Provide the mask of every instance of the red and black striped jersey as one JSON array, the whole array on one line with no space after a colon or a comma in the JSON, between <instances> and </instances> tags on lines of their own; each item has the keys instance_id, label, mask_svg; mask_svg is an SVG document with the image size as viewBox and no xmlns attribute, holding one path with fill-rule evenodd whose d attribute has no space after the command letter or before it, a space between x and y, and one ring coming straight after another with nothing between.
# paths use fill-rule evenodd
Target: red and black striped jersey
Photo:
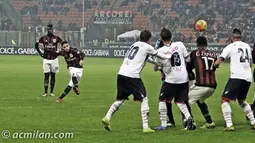
<instances>
[{"instance_id":1,"label":"red and black striped jersey","mask_svg":"<svg viewBox=\"0 0 255 143\"><path fill-rule=\"evenodd\" d=\"M216 88L217 86L217 84L215 76L215 72L216 68L214 67L214 63L217 59L217 57L216 53L213 52L205 49L198 49L196 50L191 52L190 56L191 58L189 65L190 70L195 69L196 77L196 81L195 85L198 86L203 86L207 87Z\"/></svg>"},{"instance_id":2,"label":"red and black striped jersey","mask_svg":"<svg viewBox=\"0 0 255 143\"><path fill-rule=\"evenodd\" d=\"M62 51L48 51L48 52L57 57L59 56L63 56L65 59L67 66L67 68L72 67L79 68L83 68L83 65L80 65L80 61L84 59L85 58L85 54L81 51L76 48L70 47L70 49L67 53L67 51L60 50Z\"/></svg>"},{"instance_id":3,"label":"red and black striped jersey","mask_svg":"<svg viewBox=\"0 0 255 143\"><path fill-rule=\"evenodd\" d=\"M62 40L60 37L53 35L46 35L44 36L39 39L39 43L43 44L43 49L47 49L48 50L44 50L43 57L44 55L45 59L52 60L57 58L58 57L54 54L53 54L50 52L48 51L57 51L58 45Z\"/></svg>"},{"instance_id":4,"label":"red and black striped jersey","mask_svg":"<svg viewBox=\"0 0 255 143\"><path fill-rule=\"evenodd\" d=\"M85 56L85 54L76 48L70 47L70 48L69 52L62 51L58 54L64 56L65 60L67 64L67 68L71 67L80 68L84 68L82 67L84 66L80 65L80 60L83 60Z\"/></svg>"}]
</instances>

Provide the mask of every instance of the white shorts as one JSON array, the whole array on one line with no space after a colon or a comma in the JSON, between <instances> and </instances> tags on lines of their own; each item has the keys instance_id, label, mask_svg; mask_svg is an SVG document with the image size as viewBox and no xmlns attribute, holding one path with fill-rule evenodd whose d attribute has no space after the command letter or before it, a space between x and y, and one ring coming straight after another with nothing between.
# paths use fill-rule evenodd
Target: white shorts
<instances>
[{"instance_id":1,"label":"white shorts","mask_svg":"<svg viewBox=\"0 0 255 143\"><path fill-rule=\"evenodd\" d=\"M197 101L203 102L204 101L211 96L212 96L215 90L214 88L206 87L199 86L195 86L194 81L193 84L194 85L190 85L189 94L189 103L192 104L197 103Z\"/></svg>"},{"instance_id":2,"label":"white shorts","mask_svg":"<svg viewBox=\"0 0 255 143\"><path fill-rule=\"evenodd\" d=\"M70 79L69 84L68 85L72 87L74 86L72 79L72 77L77 77L78 83L80 82L83 72L83 68L81 68L69 67Z\"/></svg>"},{"instance_id":3,"label":"white shorts","mask_svg":"<svg viewBox=\"0 0 255 143\"><path fill-rule=\"evenodd\" d=\"M59 67L58 58L57 58L53 60L51 60L43 59L43 72L46 73L53 72L54 73L58 73L59 71Z\"/></svg>"}]
</instances>

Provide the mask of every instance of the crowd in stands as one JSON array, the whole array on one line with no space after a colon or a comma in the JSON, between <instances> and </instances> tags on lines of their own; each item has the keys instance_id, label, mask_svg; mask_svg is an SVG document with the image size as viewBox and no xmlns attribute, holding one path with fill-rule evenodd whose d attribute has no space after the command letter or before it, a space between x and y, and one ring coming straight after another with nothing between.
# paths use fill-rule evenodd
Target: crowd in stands
<instances>
[{"instance_id":1,"label":"crowd in stands","mask_svg":"<svg viewBox=\"0 0 255 143\"><path fill-rule=\"evenodd\" d=\"M151 31L155 32L159 32L162 27L166 27L170 29L174 36L174 40L180 40L186 42L194 42L196 36L201 34L194 29L195 22L199 19L203 19L207 22L209 26L208 30L204 33L208 38L209 42L227 42L229 39L229 34L234 27L240 28L244 33L244 39L248 42L252 43L255 38L255 1L239 0L215 0L213 1L205 0L138 0L122 0L120 4L120 8L131 5L134 3L138 3L137 9L132 9L134 16L137 14L143 14L148 18L149 22L155 25ZM76 11L82 12L83 10L82 0L24 0L28 3L34 1L38 1L40 5L26 6L21 9L21 14L30 16L35 26L43 23L38 15L39 7L41 7L45 14L52 13L56 15L66 15L70 11L69 6L71 5L78 10ZM99 5L103 10L104 6L108 6L111 4L111 0L85 0L85 11ZM74 30L79 30L81 25L71 23L63 26L63 21L54 21L59 31L67 29ZM167 3L172 6L169 8L162 8L162 2ZM134 29L144 29L149 27L131 27ZM193 32L187 32L181 29L189 29ZM177 13L173 16L169 16L172 12Z\"/></svg>"},{"instance_id":2,"label":"crowd in stands","mask_svg":"<svg viewBox=\"0 0 255 143\"><path fill-rule=\"evenodd\" d=\"M7 31L11 30L12 26L12 21L4 16L3 6L0 2L0 30L6 31L7 29Z\"/></svg>"}]
</instances>

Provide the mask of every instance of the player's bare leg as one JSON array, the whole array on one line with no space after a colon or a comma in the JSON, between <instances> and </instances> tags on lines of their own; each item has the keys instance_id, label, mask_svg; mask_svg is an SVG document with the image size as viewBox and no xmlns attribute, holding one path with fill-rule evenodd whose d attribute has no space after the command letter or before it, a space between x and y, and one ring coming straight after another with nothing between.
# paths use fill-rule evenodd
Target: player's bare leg
<instances>
[{"instance_id":1,"label":"player's bare leg","mask_svg":"<svg viewBox=\"0 0 255 143\"><path fill-rule=\"evenodd\" d=\"M110 120L112 116L119 108L124 102L126 100L118 100L114 102L111 106L106 115L102 120L103 125L104 123L104 128L109 131L111 131L110 122Z\"/></svg>"},{"instance_id":2,"label":"player's bare leg","mask_svg":"<svg viewBox=\"0 0 255 143\"><path fill-rule=\"evenodd\" d=\"M41 96L45 97L49 94L48 93L49 79L50 73L44 73L44 94Z\"/></svg>"},{"instance_id":3,"label":"player's bare leg","mask_svg":"<svg viewBox=\"0 0 255 143\"><path fill-rule=\"evenodd\" d=\"M56 102L62 102L62 99L71 91L72 87L68 85L62 94L59 98L57 98Z\"/></svg>"},{"instance_id":4,"label":"player's bare leg","mask_svg":"<svg viewBox=\"0 0 255 143\"><path fill-rule=\"evenodd\" d=\"M229 104L229 101L222 99L222 104L221 106L223 114L224 119L226 123L225 126L224 131L234 131L234 127L232 121L232 115L231 115L232 113L231 108Z\"/></svg>"},{"instance_id":5,"label":"player's bare leg","mask_svg":"<svg viewBox=\"0 0 255 143\"><path fill-rule=\"evenodd\" d=\"M56 74L52 72L50 74L51 78L50 83L50 95L52 96L56 96L54 94L55 80L55 76Z\"/></svg>"},{"instance_id":6,"label":"player's bare leg","mask_svg":"<svg viewBox=\"0 0 255 143\"><path fill-rule=\"evenodd\" d=\"M211 129L215 128L215 123L213 122L209 113L208 107L205 102L203 102L197 101L197 104L201 111L201 112L203 115L206 121L206 124L205 125L200 128L203 128Z\"/></svg>"},{"instance_id":7,"label":"player's bare leg","mask_svg":"<svg viewBox=\"0 0 255 143\"><path fill-rule=\"evenodd\" d=\"M244 110L245 115L247 116L251 124L251 127L254 131L255 129L255 121L253 112L250 105L245 101L238 101L239 104Z\"/></svg>"}]
</instances>

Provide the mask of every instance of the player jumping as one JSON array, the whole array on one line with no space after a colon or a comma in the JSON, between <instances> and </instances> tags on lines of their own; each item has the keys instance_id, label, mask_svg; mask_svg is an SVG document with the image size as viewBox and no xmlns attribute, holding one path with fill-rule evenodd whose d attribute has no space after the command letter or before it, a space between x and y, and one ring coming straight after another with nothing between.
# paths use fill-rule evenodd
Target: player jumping
<instances>
[{"instance_id":1,"label":"player jumping","mask_svg":"<svg viewBox=\"0 0 255 143\"><path fill-rule=\"evenodd\" d=\"M70 46L67 41L63 41L62 43L61 41L62 49L61 51L49 51L53 54L55 54L55 56L60 56L60 55L64 57L67 64L67 68L69 69L70 76L70 80L68 85L62 94L59 98L57 98L56 102L62 102L62 99L71 91L72 87L74 91L78 96L80 93L80 91L78 87L79 82L81 79L83 72L83 62L85 55L85 54L80 51L76 48L70 47ZM38 45L37 43L36 48Z\"/></svg>"},{"instance_id":2,"label":"player jumping","mask_svg":"<svg viewBox=\"0 0 255 143\"><path fill-rule=\"evenodd\" d=\"M197 104L201 111L206 121L206 124L200 128L215 128L215 124L212 120L207 106L205 102L204 101L211 96L214 92L217 86L217 84L215 76L215 72L216 68L214 67L214 63L217 59L217 57L216 53L209 51L205 49L207 46L207 39L203 36L201 36L197 38L197 45L198 49L191 52L190 57L191 57L191 61L187 64L188 66L188 70L191 71L195 68L196 76L195 81L193 85L190 86L189 97L189 104L192 104L197 103Z\"/></svg>"},{"instance_id":3,"label":"player jumping","mask_svg":"<svg viewBox=\"0 0 255 143\"><path fill-rule=\"evenodd\" d=\"M242 35L241 31L238 29L234 29L232 33L231 39L233 43L232 43L226 47L224 49L221 54L219 59L215 62L215 67L218 67L225 59L230 58L230 68L231 74L227 84L226 83L225 89L223 93L221 101L222 105L221 106L224 118L226 122L226 127L223 129L226 131L234 131L234 127L232 121L231 112L232 114L231 108L229 102L232 101L238 100L239 105L243 108L246 115L249 119L251 124L251 128L255 130L255 121L253 113L251 109L251 106L245 101L247 96L248 91L252 80L252 74L251 70L252 62L251 49L249 45L241 41Z\"/></svg>"},{"instance_id":4,"label":"player jumping","mask_svg":"<svg viewBox=\"0 0 255 143\"><path fill-rule=\"evenodd\" d=\"M106 115L102 120L102 122L104 125L106 130L110 131L111 130L110 125L110 120L112 116L119 108L130 95L133 94L135 102L136 101L140 101L141 103L141 113L143 125L143 132L146 133L155 132L155 131L149 128L148 121L149 107L148 103L148 99L146 95L146 90L142 81L140 77L140 74L147 60L150 55L166 59L169 57L165 55L157 52L151 45L149 45L152 36L150 31L145 30L141 32L140 37L140 41L133 44L130 48L125 57L122 65L120 68L117 78L117 96L116 100L111 106Z\"/></svg>"},{"instance_id":5,"label":"player jumping","mask_svg":"<svg viewBox=\"0 0 255 143\"><path fill-rule=\"evenodd\" d=\"M185 102L188 101L189 84L188 79L188 74L185 61L189 62L190 58L185 46L182 42L177 42L171 43L171 39L172 35L170 31L169 30L164 28L161 32L161 38L165 46L159 49L158 50L159 53L163 53L171 55L168 60L163 61L161 60L156 59L159 63L163 64L163 71L166 76L165 81L162 86L160 93L159 102L159 109L161 124L161 126L155 127L155 130L166 130L167 126L167 109L166 102L170 102L174 99L175 102L180 109L183 114L184 114L187 121L187 126L184 130L192 130L193 128L193 120L191 115Z\"/></svg>"},{"instance_id":6,"label":"player jumping","mask_svg":"<svg viewBox=\"0 0 255 143\"><path fill-rule=\"evenodd\" d=\"M37 48L36 46L36 49L39 54L43 59L43 63L44 81L44 93L42 96L46 97L48 95L49 77L51 77L50 82L50 94L51 96L55 96L54 93L55 82L56 82L55 76L58 71L59 73L59 65L57 56L53 54L50 52L48 51L57 51L58 45L62 40L60 37L54 35L53 32L53 28L52 24L47 25L48 34L44 36L39 39L39 44L43 46L43 52L39 49L39 45ZM45 49L47 50L44 50Z\"/></svg>"}]
</instances>

